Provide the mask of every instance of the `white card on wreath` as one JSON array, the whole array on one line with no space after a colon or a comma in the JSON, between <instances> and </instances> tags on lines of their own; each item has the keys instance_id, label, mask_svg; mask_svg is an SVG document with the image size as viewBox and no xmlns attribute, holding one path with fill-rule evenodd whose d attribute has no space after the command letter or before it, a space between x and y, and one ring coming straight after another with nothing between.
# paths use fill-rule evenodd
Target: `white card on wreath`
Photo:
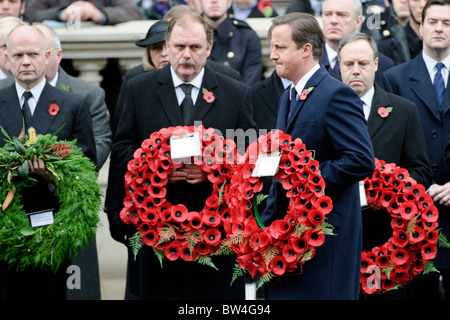
<instances>
[{"instance_id":1,"label":"white card on wreath","mask_svg":"<svg viewBox=\"0 0 450 320\"><path fill-rule=\"evenodd\" d=\"M171 152L171 158L173 159L188 158L194 156L200 156L201 152L200 135L198 131L197 131L183 135L173 135L170 140Z\"/></svg>"},{"instance_id":2,"label":"white card on wreath","mask_svg":"<svg viewBox=\"0 0 450 320\"><path fill-rule=\"evenodd\" d=\"M278 171L279 163L281 159L281 154L277 152L278 153L259 154L256 162L255 167L252 173L252 177L270 176L274 176L277 172Z\"/></svg>"},{"instance_id":3,"label":"white card on wreath","mask_svg":"<svg viewBox=\"0 0 450 320\"><path fill-rule=\"evenodd\" d=\"M28 215L31 227L34 228L50 225L54 223L54 214L52 209L48 209L50 210L46 210L28 213Z\"/></svg>"},{"instance_id":4,"label":"white card on wreath","mask_svg":"<svg viewBox=\"0 0 450 320\"><path fill-rule=\"evenodd\" d=\"M360 199L361 207L365 207L369 205L368 204L365 189L363 180L359 182L359 187Z\"/></svg>"}]
</instances>

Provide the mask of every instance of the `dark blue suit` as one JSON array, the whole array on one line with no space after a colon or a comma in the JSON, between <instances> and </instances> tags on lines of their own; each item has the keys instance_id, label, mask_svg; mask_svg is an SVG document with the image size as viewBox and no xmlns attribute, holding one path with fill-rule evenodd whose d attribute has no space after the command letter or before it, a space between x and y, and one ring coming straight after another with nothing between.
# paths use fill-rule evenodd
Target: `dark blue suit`
<instances>
[{"instance_id":1,"label":"dark blue suit","mask_svg":"<svg viewBox=\"0 0 450 320\"><path fill-rule=\"evenodd\" d=\"M384 72L389 69L395 66L395 65L392 59L386 56L379 52L378 57L378 69L375 74L375 82L381 85L382 81L382 77ZM322 57L320 61L320 64L324 66L328 71L330 67L330 62L327 54L325 44L323 47L323 52ZM337 76L341 76L339 73Z\"/></svg>"},{"instance_id":2,"label":"dark blue suit","mask_svg":"<svg viewBox=\"0 0 450 320\"><path fill-rule=\"evenodd\" d=\"M324 244L316 250L315 256L303 266L303 274L284 276L272 280L269 291L269 299L358 299L362 229L358 182L372 173L374 169L374 155L360 99L353 90L329 75L323 65L306 83L305 88L314 87L305 100L298 100L299 108L290 121L286 121L290 102L288 89L280 98L277 122L277 128L289 134L294 138L300 137L308 150L315 150L315 158L319 161L321 173L326 183L325 193L333 199L333 210L328 215L328 221L335 226L334 236L327 236ZM287 206L286 191L275 181L267 202L267 208L263 214L263 219L266 224L276 218L284 218Z\"/></svg>"},{"instance_id":3,"label":"dark blue suit","mask_svg":"<svg viewBox=\"0 0 450 320\"><path fill-rule=\"evenodd\" d=\"M415 103L418 109L424 133L428 156L433 173L433 178L434 182L442 185L450 181L450 168L446 163L444 156L444 151L447 142L447 138L450 128L450 90L447 88L443 104L443 111L440 111L438 102L432 82L421 53L413 59L386 71L383 77L383 85L387 91L402 96ZM437 205L440 213L438 222L447 238L450 236L450 208ZM438 254L434 262L435 266L441 268L450 269L450 249L438 248Z\"/></svg>"}]
</instances>

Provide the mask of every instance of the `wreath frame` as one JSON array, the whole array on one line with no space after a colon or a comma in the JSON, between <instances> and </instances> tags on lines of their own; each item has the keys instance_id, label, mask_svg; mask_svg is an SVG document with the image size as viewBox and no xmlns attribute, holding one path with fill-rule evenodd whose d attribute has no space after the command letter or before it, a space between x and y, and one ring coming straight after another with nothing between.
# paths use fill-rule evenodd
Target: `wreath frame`
<instances>
[{"instance_id":1,"label":"wreath frame","mask_svg":"<svg viewBox=\"0 0 450 320\"><path fill-rule=\"evenodd\" d=\"M234 172L236 153L236 146L233 140L225 139L214 132L214 128L205 128L201 126L180 126L164 128L151 134L149 139L144 140L141 145L134 153L134 158L128 162L125 184L126 194L123 202L124 206L120 213L121 220L125 223L134 225L138 230L130 239L130 244L135 257L144 245L151 246L162 267L165 259L172 261L180 259L187 262L194 261L217 269L211 258L220 248L225 236L222 224L227 218L229 209L223 199L229 186L229 182ZM190 159L191 163L198 165L204 172L208 173L208 180L214 185L210 196L206 199L204 208L200 212L189 211L184 204L173 204L166 200L166 190L165 186L168 182L167 175L171 170L182 167L186 163L182 160L173 161L170 154L170 138L174 135L183 135L188 134L199 131L201 138L201 155ZM148 188L157 185L158 193L153 192ZM149 179L152 183L144 184Z\"/></svg>"},{"instance_id":2,"label":"wreath frame","mask_svg":"<svg viewBox=\"0 0 450 320\"><path fill-rule=\"evenodd\" d=\"M98 213L101 206L101 191L97 181L98 175L94 163L84 155L81 149L76 146L76 141L57 141L56 133L46 135L36 134L34 128L30 128L27 135L21 133L19 137L10 138L2 128L6 141L5 147L0 148L0 198L3 205L0 214L0 260L5 261L10 268L14 268L19 271L29 268L40 269L56 272L60 266L76 256L80 250L84 249L95 236L99 221ZM50 225L32 229L23 207L21 191L23 187L35 185L36 180L29 176L28 160L33 159L34 155L43 160L56 187L54 194L60 205L59 211L54 214L54 223Z\"/></svg>"},{"instance_id":3,"label":"wreath frame","mask_svg":"<svg viewBox=\"0 0 450 320\"><path fill-rule=\"evenodd\" d=\"M361 262L360 287L360 293L368 294L383 293L396 289L409 283L420 273L425 274L437 271L432 262L436 255L438 246L449 247L448 241L438 228L438 219L439 213L432 198L426 191L424 186L416 182L409 174L407 170L393 163L387 163L376 158L374 173L363 181L368 205L375 210L385 209L392 217L391 223L392 235L383 245L376 246L369 251L362 251Z\"/></svg>"},{"instance_id":4,"label":"wreath frame","mask_svg":"<svg viewBox=\"0 0 450 320\"><path fill-rule=\"evenodd\" d=\"M233 175L229 191L231 195L226 198L229 203L231 218L225 222L228 237L222 248L223 251L232 250L238 255L238 262L235 267L232 283L238 277L247 272L254 278L258 272L261 276L258 287L270 281L273 277L296 272L306 262L314 257L315 249L323 244L327 235L333 235L333 226L326 221L326 216L332 209L332 199L324 194L325 182L320 173L318 161L313 159L314 151L307 150L300 137L292 140L291 136L277 129L261 136L247 148L247 152L239 161L237 167L237 174ZM262 223L257 208L259 201L267 196L259 193L263 187L260 177L252 177L252 172L259 154L266 154L280 151L281 158L278 170L273 178L278 181L287 192L286 195L289 200L288 210L284 218L274 220L270 226L265 227Z\"/></svg>"}]
</instances>

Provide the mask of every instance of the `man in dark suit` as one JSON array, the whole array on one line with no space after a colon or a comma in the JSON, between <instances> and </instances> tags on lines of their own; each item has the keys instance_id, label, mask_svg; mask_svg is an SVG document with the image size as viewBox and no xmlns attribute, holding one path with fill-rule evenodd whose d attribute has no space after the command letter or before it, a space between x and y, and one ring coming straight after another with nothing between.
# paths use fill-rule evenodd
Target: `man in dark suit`
<instances>
[{"instance_id":1,"label":"man in dark suit","mask_svg":"<svg viewBox=\"0 0 450 320\"><path fill-rule=\"evenodd\" d=\"M429 0L423 9L420 31L423 38L423 51L413 59L403 64L397 66L386 72L383 78L384 88L389 92L400 95L415 103L418 109L426 142L428 156L433 173L433 183L428 192L432 196L439 211L439 226L447 237L450 235L450 178L450 167L445 163L444 153L447 137L450 127L450 91L446 89L449 77L450 59L450 31L447 25L450 17L450 0ZM434 262L443 277L445 293L448 299L450 289L448 281L450 275L450 249L438 247L438 252ZM438 298L439 276L429 278L434 278L434 287L427 290L417 290L417 293L422 293L424 298Z\"/></svg>"},{"instance_id":2,"label":"man in dark suit","mask_svg":"<svg viewBox=\"0 0 450 320\"><path fill-rule=\"evenodd\" d=\"M96 152L91 120L88 108L82 97L53 87L45 81L45 70L50 52L46 48L46 39L40 30L33 26L21 26L15 28L9 35L7 43L7 56L13 76L16 80L14 84L0 90L0 125L10 137L19 135L25 122L25 128L33 127L38 134L51 134L63 127L57 134L58 140L77 140L77 144L92 161L96 163ZM40 270L28 269L19 272L8 270L2 263L0 273L2 285L6 283L2 298L9 299L66 299L66 270L63 266L55 273ZM34 174L38 182L24 197L24 205L26 212L30 212L48 209L44 204L57 208L58 204L48 186L49 174L42 161L35 158L30 164L30 172ZM55 113L49 111L50 104L55 104L59 107ZM0 147L5 144L3 133L0 138ZM33 95L26 100L27 91Z\"/></svg>"},{"instance_id":3,"label":"man in dark suit","mask_svg":"<svg viewBox=\"0 0 450 320\"><path fill-rule=\"evenodd\" d=\"M325 0L323 4L322 17L323 29L326 40L323 49L323 53L320 62L330 73L335 75L340 76L339 63L337 59L337 50L340 40L345 36L359 30L363 21L362 12L362 6L360 1L356 0ZM382 78L382 73L386 70L394 66L394 62L386 56L379 54L379 64L375 80L377 83L381 83Z\"/></svg>"},{"instance_id":4,"label":"man in dark suit","mask_svg":"<svg viewBox=\"0 0 450 320\"><path fill-rule=\"evenodd\" d=\"M376 43L371 37L363 33L354 33L342 39L338 49L338 55L341 67L342 80L358 94L362 101L369 132L373 145L375 157L388 163L393 163L408 170L411 176L419 183L428 188L432 181L432 173L428 158L425 141L416 105L405 98L388 93L374 82L375 74L378 64ZM391 215L366 207L362 210L363 232L363 250L370 251L375 247L382 245L392 236ZM374 295L369 298L396 299L405 299L406 287L381 295ZM390 111L386 114L379 114L379 110L383 107Z\"/></svg>"},{"instance_id":5,"label":"man in dark suit","mask_svg":"<svg viewBox=\"0 0 450 320\"><path fill-rule=\"evenodd\" d=\"M200 121L204 127L211 127L223 133L228 129L256 129L252 116L250 89L240 82L215 72L205 65L212 48L213 32L209 25L195 11L188 11L184 14L171 19L166 35L166 43L169 55L170 64L160 69L137 76L129 80L126 88L123 117L119 123L113 142L111 160L123 168L133 157L133 153L151 133L166 127L181 125L190 126ZM243 278L229 286L236 258L232 256L214 257L213 261L220 273L209 267L192 262L182 262L166 263L162 269L151 247L143 247L138 255L136 263L141 264L141 274L136 276L128 286L133 286L133 293L137 299L244 299L245 294ZM211 194L211 185L200 167L192 164L170 173L167 187L167 200L173 203L183 203L191 210L197 211L203 208L205 199ZM194 108L190 114L183 118L180 105L185 98L180 84L191 84ZM120 224L116 224L119 212L109 212L108 217L112 226L112 236L122 241L124 236ZM213 102L208 102L195 92L203 88L214 93L215 98Z\"/></svg>"},{"instance_id":6,"label":"man in dark suit","mask_svg":"<svg viewBox=\"0 0 450 320\"><path fill-rule=\"evenodd\" d=\"M249 86L254 84L261 80L263 70L262 63L261 41L256 33L246 22L230 18L226 12L231 5L232 1L228 0L210 1L212 0L200 0L203 17L210 23L214 30L214 43L210 58L211 59L228 65L239 71L244 82Z\"/></svg>"},{"instance_id":7,"label":"man in dark suit","mask_svg":"<svg viewBox=\"0 0 450 320\"><path fill-rule=\"evenodd\" d=\"M334 236L327 237L324 244L316 249L314 257L303 265L303 273L278 277L271 280L268 295L269 299L357 299L359 289L362 230L358 182L374 171L374 155L360 99L353 90L331 76L324 67L319 65L324 39L323 33L315 17L302 13L292 13L274 18L269 32L272 50L271 59L275 62L278 75L292 81L291 89L284 92L280 100L276 127L294 138L301 138L307 149L315 151L315 159L319 161L319 168L326 184L325 193L333 200L333 210L327 216L328 221L335 227ZM262 218L266 225L274 219L282 219L286 214L288 202L285 191L279 182L274 182ZM302 98L298 100L300 93Z\"/></svg>"}]
</instances>

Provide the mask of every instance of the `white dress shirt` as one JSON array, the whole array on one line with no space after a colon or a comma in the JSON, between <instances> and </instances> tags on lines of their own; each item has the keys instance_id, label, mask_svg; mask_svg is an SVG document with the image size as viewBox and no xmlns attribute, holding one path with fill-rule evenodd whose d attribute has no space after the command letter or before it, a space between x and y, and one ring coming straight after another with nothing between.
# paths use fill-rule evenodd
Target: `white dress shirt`
<instances>
[{"instance_id":1,"label":"white dress shirt","mask_svg":"<svg viewBox=\"0 0 450 320\"><path fill-rule=\"evenodd\" d=\"M37 105L37 103L44 88L46 83L46 81L45 76L42 81L35 86L29 90L24 89L23 87L16 82L15 81L16 90L20 104L21 108L22 107L25 101L24 100L23 94L25 91L29 91L32 93L32 97L29 98L28 103L32 115L33 115Z\"/></svg>"}]
</instances>

